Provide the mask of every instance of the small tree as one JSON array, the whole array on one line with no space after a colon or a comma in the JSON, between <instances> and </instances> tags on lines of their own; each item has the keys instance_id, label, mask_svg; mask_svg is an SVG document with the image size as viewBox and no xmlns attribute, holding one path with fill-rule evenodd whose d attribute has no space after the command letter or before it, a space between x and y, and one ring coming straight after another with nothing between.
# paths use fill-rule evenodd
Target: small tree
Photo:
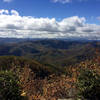
<instances>
[{"instance_id":1,"label":"small tree","mask_svg":"<svg viewBox=\"0 0 100 100\"><path fill-rule=\"evenodd\" d=\"M86 69L82 69L84 70L80 71L80 74L77 81L78 93L79 97L90 100L100 100L100 77L96 72Z\"/></svg>"},{"instance_id":2,"label":"small tree","mask_svg":"<svg viewBox=\"0 0 100 100\"><path fill-rule=\"evenodd\" d=\"M17 76L11 72L9 71L1 71L0 74L0 100L20 100L23 98L19 95L21 94L21 89L19 85L19 81Z\"/></svg>"}]
</instances>

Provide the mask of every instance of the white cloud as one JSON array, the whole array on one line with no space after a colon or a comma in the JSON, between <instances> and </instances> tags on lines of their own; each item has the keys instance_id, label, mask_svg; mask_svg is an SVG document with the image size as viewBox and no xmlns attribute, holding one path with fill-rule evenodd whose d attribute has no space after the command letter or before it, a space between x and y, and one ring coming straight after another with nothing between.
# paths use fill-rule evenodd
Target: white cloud
<instances>
[{"instance_id":1,"label":"white cloud","mask_svg":"<svg viewBox=\"0 0 100 100\"><path fill-rule=\"evenodd\" d=\"M76 1L76 2L80 2L87 1L89 0L51 0L55 3L57 3L58 2L64 4Z\"/></svg>"},{"instance_id":2,"label":"white cloud","mask_svg":"<svg viewBox=\"0 0 100 100\"><path fill-rule=\"evenodd\" d=\"M96 37L98 37L99 40L100 38L100 25L92 24L88 24L86 23L86 19L84 17L80 17L76 16L65 18L60 21L58 21L54 18L37 18L26 16L20 16L18 12L14 10L11 10L10 12L7 10L0 10L0 37L15 37L20 38L18 37L25 38L87 38L92 39Z\"/></svg>"},{"instance_id":3,"label":"white cloud","mask_svg":"<svg viewBox=\"0 0 100 100\"><path fill-rule=\"evenodd\" d=\"M53 0L54 3L60 2L58 3L63 3L63 4L71 2L71 0Z\"/></svg>"},{"instance_id":4,"label":"white cloud","mask_svg":"<svg viewBox=\"0 0 100 100\"><path fill-rule=\"evenodd\" d=\"M19 13L15 10L11 10L11 14L17 16L19 16Z\"/></svg>"},{"instance_id":5,"label":"white cloud","mask_svg":"<svg viewBox=\"0 0 100 100\"><path fill-rule=\"evenodd\" d=\"M11 0L3 0L4 2L8 2L8 3L13 1Z\"/></svg>"},{"instance_id":6,"label":"white cloud","mask_svg":"<svg viewBox=\"0 0 100 100\"><path fill-rule=\"evenodd\" d=\"M0 9L0 14L8 14L9 13L8 10L6 10L2 9L1 11Z\"/></svg>"},{"instance_id":7,"label":"white cloud","mask_svg":"<svg viewBox=\"0 0 100 100\"><path fill-rule=\"evenodd\" d=\"M97 20L100 20L100 15L98 18L97 16Z\"/></svg>"}]
</instances>

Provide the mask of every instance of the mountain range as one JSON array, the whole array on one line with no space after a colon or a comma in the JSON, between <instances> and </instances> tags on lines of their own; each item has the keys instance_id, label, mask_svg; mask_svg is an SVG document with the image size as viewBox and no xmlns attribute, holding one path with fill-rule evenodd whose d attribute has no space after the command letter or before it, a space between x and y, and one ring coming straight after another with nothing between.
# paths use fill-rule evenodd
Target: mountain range
<instances>
[{"instance_id":1,"label":"mountain range","mask_svg":"<svg viewBox=\"0 0 100 100\"><path fill-rule=\"evenodd\" d=\"M95 58L95 54L97 47L99 50L100 44L100 42L98 41L81 40L77 41L75 40L71 40L63 39L65 40L57 39L16 39L10 38L4 39L6 38L1 38L0 41L0 56L21 56L27 58L33 59L43 64L51 66L55 66L62 67L70 65L77 63L78 63L87 59L93 59L94 56Z\"/></svg>"}]
</instances>

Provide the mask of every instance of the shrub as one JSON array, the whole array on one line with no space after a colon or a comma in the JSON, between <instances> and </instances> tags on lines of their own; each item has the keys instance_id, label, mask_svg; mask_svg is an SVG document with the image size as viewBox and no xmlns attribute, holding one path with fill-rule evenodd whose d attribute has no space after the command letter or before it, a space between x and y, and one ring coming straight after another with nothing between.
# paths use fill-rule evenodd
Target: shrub
<instances>
[{"instance_id":1,"label":"shrub","mask_svg":"<svg viewBox=\"0 0 100 100\"><path fill-rule=\"evenodd\" d=\"M90 100L100 100L100 78L99 74L96 73L96 72L86 69L82 69L84 70L80 71L80 74L77 81L78 93L79 97Z\"/></svg>"},{"instance_id":2,"label":"shrub","mask_svg":"<svg viewBox=\"0 0 100 100\"><path fill-rule=\"evenodd\" d=\"M0 74L0 100L22 100L22 98L20 94L21 94L21 86L20 88L18 77L16 75L9 71L1 71Z\"/></svg>"}]
</instances>

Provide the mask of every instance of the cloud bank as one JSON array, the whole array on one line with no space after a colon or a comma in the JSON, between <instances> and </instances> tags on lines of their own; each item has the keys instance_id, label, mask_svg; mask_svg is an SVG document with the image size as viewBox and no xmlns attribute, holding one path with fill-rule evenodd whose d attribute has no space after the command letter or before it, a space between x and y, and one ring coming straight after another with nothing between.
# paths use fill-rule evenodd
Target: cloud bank
<instances>
[{"instance_id":1,"label":"cloud bank","mask_svg":"<svg viewBox=\"0 0 100 100\"><path fill-rule=\"evenodd\" d=\"M20 16L18 12L14 10L11 10L10 12L7 10L0 10L0 37L9 37L26 38L81 38L96 39L96 38L100 39L100 25L92 24L88 24L86 23L86 19L84 17L80 17L76 16L65 18L60 21L58 21L54 18L38 18L27 16Z\"/></svg>"}]
</instances>

